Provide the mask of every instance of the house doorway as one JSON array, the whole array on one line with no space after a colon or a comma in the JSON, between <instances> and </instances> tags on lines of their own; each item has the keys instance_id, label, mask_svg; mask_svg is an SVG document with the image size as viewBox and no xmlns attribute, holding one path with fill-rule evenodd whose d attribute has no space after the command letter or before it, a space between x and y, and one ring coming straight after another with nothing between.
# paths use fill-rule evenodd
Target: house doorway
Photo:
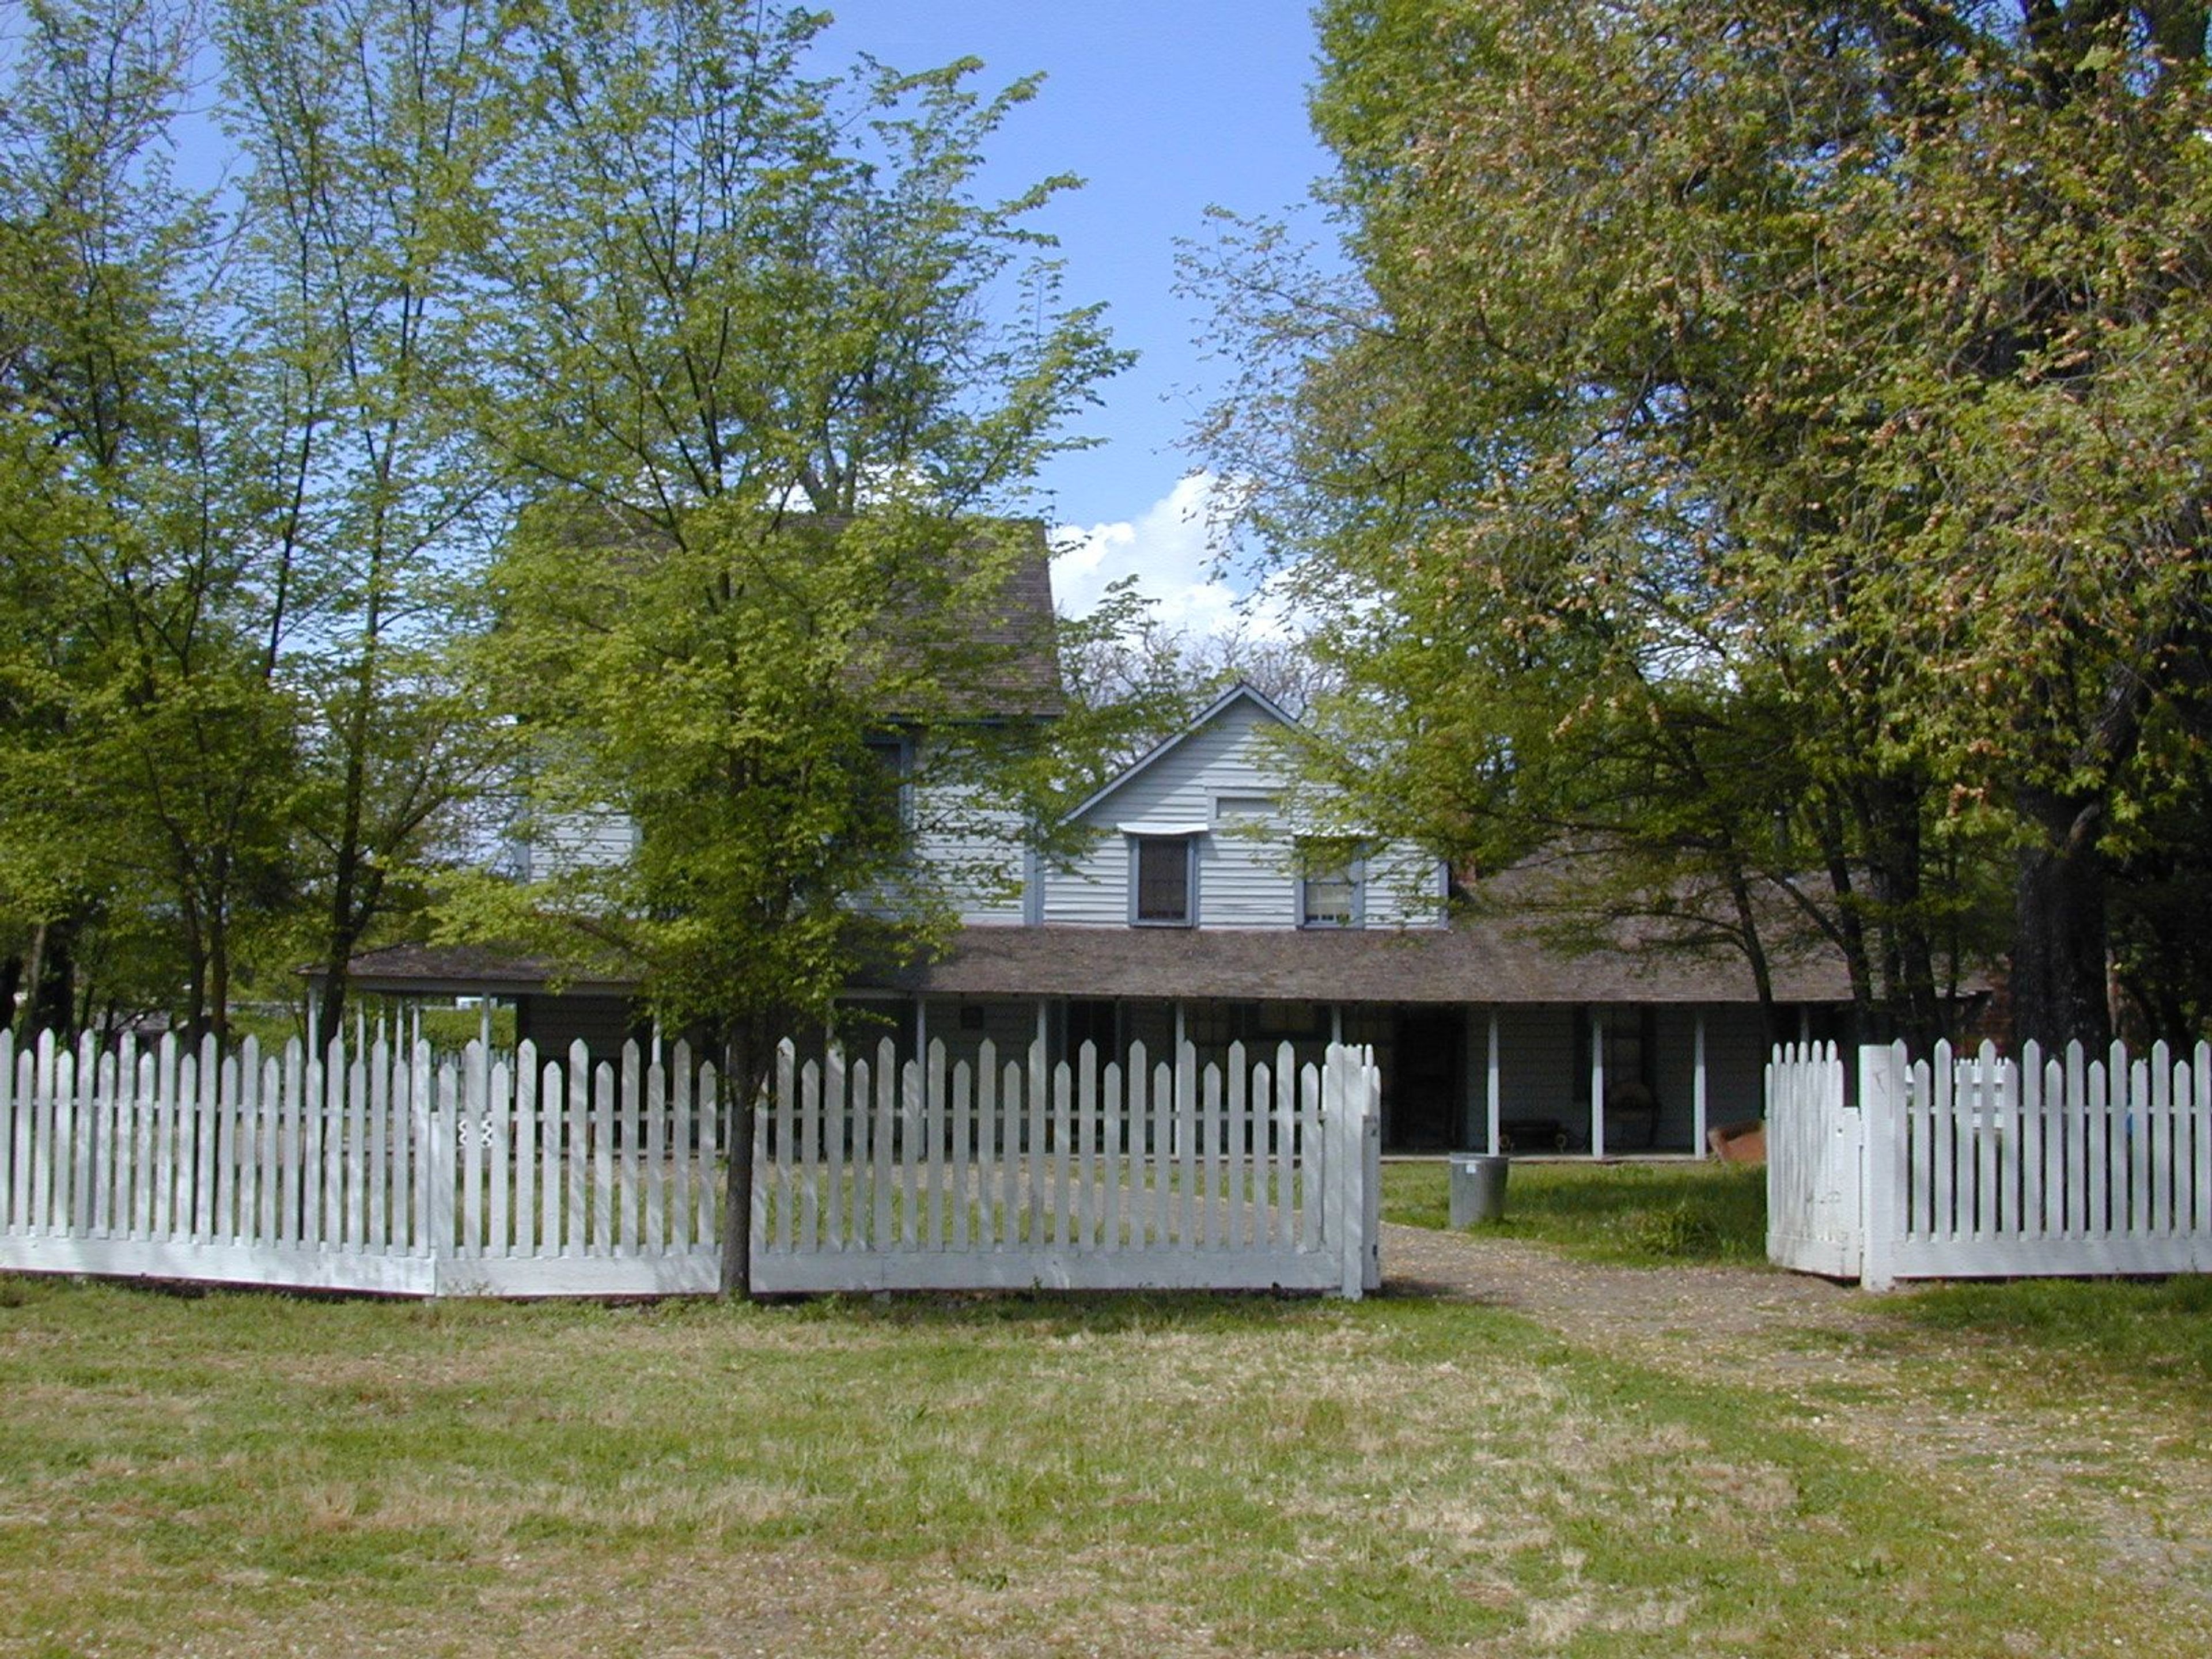
<instances>
[{"instance_id":1,"label":"house doorway","mask_svg":"<svg viewBox=\"0 0 2212 1659\"><path fill-rule=\"evenodd\" d=\"M1447 1152L1456 1145L1464 1022L1457 1009L1407 1011L1396 1017L1392 1066L1384 1079L1384 1140L1393 1152Z\"/></svg>"}]
</instances>

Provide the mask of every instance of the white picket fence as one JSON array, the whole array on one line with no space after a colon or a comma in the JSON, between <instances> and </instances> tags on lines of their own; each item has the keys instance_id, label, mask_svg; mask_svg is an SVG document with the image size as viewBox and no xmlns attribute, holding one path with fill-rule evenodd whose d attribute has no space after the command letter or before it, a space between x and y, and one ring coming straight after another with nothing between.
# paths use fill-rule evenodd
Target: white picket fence
<instances>
[{"instance_id":1,"label":"white picket fence","mask_svg":"<svg viewBox=\"0 0 2212 1659\"><path fill-rule=\"evenodd\" d=\"M580 1043L563 1061L471 1047L459 1061L434 1062L428 1045L237 1052L177 1044L61 1047L47 1036L21 1052L0 1032L0 1268L422 1295L624 1295L709 1292L719 1284L724 1151L716 1073L679 1045L595 1065ZM772 1094L756 1108L753 1285L763 1292L1008 1286L1372 1289L1377 1281L1379 1081L1369 1052L1333 1048L1322 1065L1198 1066L1190 1049L1147 1079L1140 1048L1127 1069L1084 1055L1076 1066L951 1065L934 1043L927 1064L781 1054Z\"/></svg>"},{"instance_id":2,"label":"white picket fence","mask_svg":"<svg viewBox=\"0 0 2212 1659\"><path fill-rule=\"evenodd\" d=\"M563 1065L523 1044L509 1060L472 1044L463 1060L433 1063L428 1044L349 1051L341 1038L312 1056L296 1041L267 1055L252 1041L226 1057L213 1044L61 1048L47 1035L21 1053L0 1033L0 1268L428 1295L654 1294L712 1291L719 1282L717 1110L714 1073L678 1045L665 1062L628 1048L619 1070L574 1048Z\"/></svg>"},{"instance_id":3,"label":"white picket fence","mask_svg":"<svg viewBox=\"0 0 2212 1659\"><path fill-rule=\"evenodd\" d=\"M774 1109L758 1139L753 1221L752 1283L761 1291L1022 1287L1328 1290L1354 1297L1379 1285L1380 1079L1370 1049L1333 1045L1319 1064L1298 1065L1289 1043L1258 1059L1233 1044L1224 1065L1200 1066L1192 1047L1154 1065L1141 1043L1105 1064L1087 1043L1072 1064L1004 1063L987 1042L972 1065L932 1042L926 1065L897 1060L887 1042L871 1063L838 1052L799 1065L787 1047L775 1081Z\"/></svg>"},{"instance_id":4,"label":"white picket fence","mask_svg":"<svg viewBox=\"0 0 2212 1659\"><path fill-rule=\"evenodd\" d=\"M1778 1050L1769 1070L1769 1255L1778 1264L1886 1286L1903 1279L2212 1273L2212 1045L2177 1060L2164 1044L2132 1060L2122 1045L2094 1060L2077 1045L2049 1058L2030 1043L2017 1061L1999 1057L1989 1045L1963 1060L1945 1043L1917 1062L1900 1045L1860 1049L1856 1109L1847 1103L1842 1062L1833 1048Z\"/></svg>"}]
</instances>

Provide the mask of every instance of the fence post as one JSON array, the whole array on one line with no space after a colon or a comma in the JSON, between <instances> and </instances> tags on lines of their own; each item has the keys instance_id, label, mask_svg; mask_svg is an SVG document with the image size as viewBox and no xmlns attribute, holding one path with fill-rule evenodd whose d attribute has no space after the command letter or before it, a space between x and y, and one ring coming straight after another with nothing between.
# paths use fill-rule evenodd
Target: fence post
<instances>
[{"instance_id":1,"label":"fence post","mask_svg":"<svg viewBox=\"0 0 2212 1659\"><path fill-rule=\"evenodd\" d=\"M1364 1047L1358 1051L1358 1068L1364 1200L1362 1219L1362 1247L1364 1288L1370 1291L1381 1291L1380 1243L1381 1152L1380 1074L1373 1061L1373 1049Z\"/></svg>"},{"instance_id":2,"label":"fence post","mask_svg":"<svg viewBox=\"0 0 2212 1659\"><path fill-rule=\"evenodd\" d=\"M1350 1049L1333 1043L1326 1054L1322 1068L1322 1127L1327 1145L1325 1180L1329 1209L1324 1226L1332 1230L1340 1272L1340 1292L1346 1299L1360 1300L1366 1288L1365 1220L1368 1206L1364 1101L1352 1085L1354 1053Z\"/></svg>"},{"instance_id":3,"label":"fence post","mask_svg":"<svg viewBox=\"0 0 2212 1659\"><path fill-rule=\"evenodd\" d=\"M1894 1285L1893 1260L1906 1151L1905 1141L1905 1060L1902 1045L1863 1045L1859 1050L1859 1093L1862 1122L1861 1173L1861 1284L1867 1290L1887 1291Z\"/></svg>"},{"instance_id":4,"label":"fence post","mask_svg":"<svg viewBox=\"0 0 2212 1659\"><path fill-rule=\"evenodd\" d=\"M427 1044L418 1044L416 1068L420 1087L414 1107L422 1149L422 1176L426 1199L427 1247L434 1295L444 1294L446 1273L455 1255L456 1155L460 1109L453 1066L438 1066L429 1060Z\"/></svg>"}]
</instances>

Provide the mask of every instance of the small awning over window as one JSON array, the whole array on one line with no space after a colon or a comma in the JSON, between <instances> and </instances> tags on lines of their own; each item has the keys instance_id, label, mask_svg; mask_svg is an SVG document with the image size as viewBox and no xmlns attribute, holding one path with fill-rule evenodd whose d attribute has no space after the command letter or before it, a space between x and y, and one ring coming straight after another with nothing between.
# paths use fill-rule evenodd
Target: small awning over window
<instances>
[{"instance_id":1,"label":"small awning over window","mask_svg":"<svg viewBox=\"0 0 2212 1659\"><path fill-rule=\"evenodd\" d=\"M1118 832L1131 836L1161 837L1190 836L1206 834L1212 826L1204 822L1177 821L1174 822L1124 822L1115 826Z\"/></svg>"}]
</instances>

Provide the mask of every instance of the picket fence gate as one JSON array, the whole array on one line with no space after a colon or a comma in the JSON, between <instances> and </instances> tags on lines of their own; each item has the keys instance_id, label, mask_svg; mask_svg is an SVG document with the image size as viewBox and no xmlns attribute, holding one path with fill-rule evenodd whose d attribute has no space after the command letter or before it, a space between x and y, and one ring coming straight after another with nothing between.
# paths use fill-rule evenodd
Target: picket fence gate
<instances>
[{"instance_id":1,"label":"picket fence gate","mask_svg":"<svg viewBox=\"0 0 2212 1659\"><path fill-rule=\"evenodd\" d=\"M716 1072L680 1044L595 1063L580 1042L562 1060L540 1058L532 1044L434 1062L427 1043L262 1052L252 1040L227 1056L212 1042L60 1045L48 1034L21 1049L0 1032L0 1268L428 1296L653 1295L710 1292L720 1282L726 1129ZM1198 1066L1190 1049L1123 1095L1121 1068L1085 1052L1075 1066L951 1065L936 1043L925 1061L799 1055L786 1043L754 1120L753 1288L763 1292L1024 1286L1328 1289L1355 1296L1377 1284L1379 1080L1368 1051L1333 1048L1321 1066Z\"/></svg>"},{"instance_id":2,"label":"picket fence gate","mask_svg":"<svg viewBox=\"0 0 2212 1659\"><path fill-rule=\"evenodd\" d=\"M1858 1050L1856 1103L1849 1099L1843 1060L1832 1044L1778 1048L1767 1071L1769 1257L1779 1265L1886 1288L1901 1279L2128 1275L2212 1272L2212 1045L2178 1060L2163 1042L2133 1060L2121 1043L2094 1059L2078 1043L2053 1056L2030 1042L2015 1061L1984 1044L1971 1059L1939 1042L1930 1057L1914 1061L1901 1044Z\"/></svg>"},{"instance_id":3,"label":"picket fence gate","mask_svg":"<svg viewBox=\"0 0 2212 1659\"><path fill-rule=\"evenodd\" d=\"M1299 1065L1289 1043L1257 1060L1233 1043L1224 1064L1200 1066L1191 1045L1153 1065L1141 1042L1103 1065L1091 1044L1050 1068L1034 1048L1025 1065L1005 1062L986 1041L972 1065L931 1042L926 1064L897 1060L887 1042L870 1062L835 1051L799 1064L787 1045L780 1057L772 1115L757 1141L751 1263L754 1287L763 1291L1024 1287L1329 1290L1353 1298L1379 1285L1380 1078L1370 1049L1332 1044L1322 1062Z\"/></svg>"}]
</instances>

